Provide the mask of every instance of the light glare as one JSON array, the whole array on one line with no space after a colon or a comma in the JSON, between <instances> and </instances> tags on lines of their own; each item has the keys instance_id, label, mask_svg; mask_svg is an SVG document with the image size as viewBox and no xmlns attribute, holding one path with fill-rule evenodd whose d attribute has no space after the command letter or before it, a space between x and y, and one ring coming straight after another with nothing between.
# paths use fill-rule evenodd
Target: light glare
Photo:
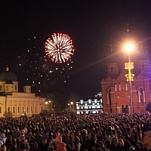
<instances>
[{"instance_id":1,"label":"light glare","mask_svg":"<svg viewBox=\"0 0 151 151\"><path fill-rule=\"evenodd\" d=\"M129 43L125 45L124 48L128 53L129 51L129 53L133 51L135 47L134 44L130 43Z\"/></svg>"}]
</instances>

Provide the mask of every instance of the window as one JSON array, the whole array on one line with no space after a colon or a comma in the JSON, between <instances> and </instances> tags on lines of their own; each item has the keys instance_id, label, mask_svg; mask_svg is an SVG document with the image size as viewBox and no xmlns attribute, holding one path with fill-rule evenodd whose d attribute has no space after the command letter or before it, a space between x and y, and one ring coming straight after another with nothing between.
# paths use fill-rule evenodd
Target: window
<instances>
[{"instance_id":1,"label":"window","mask_svg":"<svg viewBox=\"0 0 151 151\"><path fill-rule=\"evenodd\" d=\"M20 108L18 106L18 113L20 113Z\"/></svg>"},{"instance_id":2,"label":"window","mask_svg":"<svg viewBox=\"0 0 151 151\"><path fill-rule=\"evenodd\" d=\"M97 103L97 99L94 99L94 102Z\"/></svg>"},{"instance_id":3,"label":"window","mask_svg":"<svg viewBox=\"0 0 151 151\"><path fill-rule=\"evenodd\" d=\"M2 91L2 86L0 84L0 91Z\"/></svg>"},{"instance_id":4,"label":"window","mask_svg":"<svg viewBox=\"0 0 151 151\"><path fill-rule=\"evenodd\" d=\"M119 91L121 91L121 84L119 84Z\"/></svg>"},{"instance_id":5,"label":"window","mask_svg":"<svg viewBox=\"0 0 151 151\"><path fill-rule=\"evenodd\" d=\"M144 92L143 88L140 88L140 92L139 95L140 93L139 99L140 97L140 102L145 102L144 96Z\"/></svg>"},{"instance_id":6,"label":"window","mask_svg":"<svg viewBox=\"0 0 151 151\"><path fill-rule=\"evenodd\" d=\"M2 113L2 107L0 107L0 113Z\"/></svg>"},{"instance_id":7,"label":"window","mask_svg":"<svg viewBox=\"0 0 151 151\"><path fill-rule=\"evenodd\" d=\"M27 114L28 112L28 106L27 108Z\"/></svg>"},{"instance_id":8,"label":"window","mask_svg":"<svg viewBox=\"0 0 151 151\"><path fill-rule=\"evenodd\" d=\"M8 112L10 112L10 107L8 107Z\"/></svg>"},{"instance_id":9,"label":"window","mask_svg":"<svg viewBox=\"0 0 151 151\"><path fill-rule=\"evenodd\" d=\"M83 100L80 100L80 103L83 104Z\"/></svg>"},{"instance_id":10,"label":"window","mask_svg":"<svg viewBox=\"0 0 151 151\"><path fill-rule=\"evenodd\" d=\"M91 99L89 99L88 102L91 103Z\"/></svg>"},{"instance_id":11,"label":"window","mask_svg":"<svg viewBox=\"0 0 151 151\"><path fill-rule=\"evenodd\" d=\"M15 113L15 107L13 107L13 113Z\"/></svg>"},{"instance_id":12,"label":"window","mask_svg":"<svg viewBox=\"0 0 151 151\"><path fill-rule=\"evenodd\" d=\"M115 91L117 91L117 85L115 85Z\"/></svg>"}]
</instances>

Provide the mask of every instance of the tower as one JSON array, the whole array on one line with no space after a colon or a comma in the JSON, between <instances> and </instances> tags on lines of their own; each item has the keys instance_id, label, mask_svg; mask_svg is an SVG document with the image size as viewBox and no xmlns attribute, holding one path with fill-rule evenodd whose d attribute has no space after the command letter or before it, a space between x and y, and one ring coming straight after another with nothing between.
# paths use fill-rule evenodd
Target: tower
<instances>
[{"instance_id":1,"label":"tower","mask_svg":"<svg viewBox=\"0 0 151 151\"><path fill-rule=\"evenodd\" d=\"M130 113L130 92L129 94L130 87L127 81L125 76L127 72L124 68L124 65L125 61L121 59L121 61L117 55L115 60L114 58L114 61L111 57L109 61L108 60L107 69L107 73L105 78L101 81L102 93L103 109L104 113ZM135 74L134 81L132 81L132 96L133 112L135 113L146 112L146 108L149 103L150 103L151 99L151 77L150 70L151 66L147 52L143 49L141 49L141 50L137 56L137 57L133 58L134 66L133 73Z\"/></svg>"}]
</instances>

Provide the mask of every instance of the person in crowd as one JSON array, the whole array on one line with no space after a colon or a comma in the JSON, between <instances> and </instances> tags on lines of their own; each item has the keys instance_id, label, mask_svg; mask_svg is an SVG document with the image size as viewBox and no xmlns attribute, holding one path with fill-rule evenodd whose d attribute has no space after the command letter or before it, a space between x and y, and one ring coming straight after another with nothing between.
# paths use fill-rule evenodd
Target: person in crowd
<instances>
[{"instance_id":1,"label":"person in crowd","mask_svg":"<svg viewBox=\"0 0 151 151\"><path fill-rule=\"evenodd\" d=\"M64 115L56 115L48 117L38 116L28 117L24 118L20 117L14 118L0 118L0 148L4 150L5 146L7 151L19 151L23 150L30 151L82 151L86 150L91 151L101 150L106 151L119 151L117 150L126 151L134 150L141 151L151 151L151 120L151 114L141 113L131 115L127 114L105 114L101 113L99 114L94 114L72 115L68 114Z\"/></svg>"},{"instance_id":2,"label":"person in crowd","mask_svg":"<svg viewBox=\"0 0 151 151\"><path fill-rule=\"evenodd\" d=\"M1 151L7 151L6 145L1 145L0 150Z\"/></svg>"}]
</instances>

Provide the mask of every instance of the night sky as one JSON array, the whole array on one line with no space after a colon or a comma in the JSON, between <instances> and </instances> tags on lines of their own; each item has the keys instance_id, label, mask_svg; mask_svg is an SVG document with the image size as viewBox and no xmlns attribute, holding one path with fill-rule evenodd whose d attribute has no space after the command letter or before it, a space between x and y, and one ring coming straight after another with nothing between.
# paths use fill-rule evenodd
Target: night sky
<instances>
[{"instance_id":1,"label":"night sky","mask_svg":"<svg viewBox=\"0 0 151 151\"><path fill-rule=\"evenodd\" d=\"M0 72L4 71L7 65L11 68L9 69L16 74L20 85L30 84L26 80L29 75L32 81L41 71L43 75L43 78L37 88L35 84L31 83L32 87L35 92L39 89L43 92L45 91L50 92L58 91L59 92L68 94L69 93L74 92L80 96L80 98L87 98L92 97L96 94L101 91L100 81L106 76L106 59L107 59L112 46L112 50L118 50L120 45L126 36L127 26L130 30L129 35L134 38L139 43L141 40L145 46L148 47L148 53L151 49L151 1L149 0L59 0L43 0L39 1L35 0L1 0L0 5ZM75 51L70 64L71 70L68 70L67 64L58 65L47 61L47 70L43 71L42 65L43 63L44 47L44 43L47 38L51 37L53 33L63 33L69 35L73 42ZM59 69L59 71L63 69L65 73L55 71L48 81L46 81L46 77L49 68L53 70ZM27 75L25 71L30 71L31 74ZM22 68L19 67L19 63L22 63ZM37 64L32 62L36 59ZM34 70L38 67L37 71ZM30 52L26 51L30 49ZM35 71L37 75L34 75Z\"/></svg>"}]
</instances>

